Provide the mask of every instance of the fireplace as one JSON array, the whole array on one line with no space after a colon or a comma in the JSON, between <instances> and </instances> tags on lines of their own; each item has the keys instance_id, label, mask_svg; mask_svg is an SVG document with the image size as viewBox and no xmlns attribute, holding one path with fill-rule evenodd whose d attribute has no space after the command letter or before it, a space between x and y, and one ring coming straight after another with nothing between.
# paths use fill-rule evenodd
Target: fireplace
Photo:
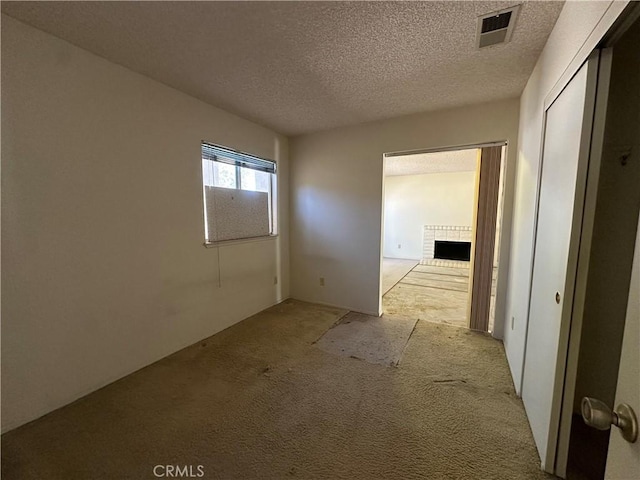
<instances>
[{"instance_id":1,"label":"fireplace","mask_svg":"<svg viewBox=\"0 0 640 480\"><path fill-rule=\"evenodd\" d=\"M471 247L471 242L457 241L445 241L435 240L434 258L439 259L463 261L470 261Z\"/></svg>"},{"instance_id":2,"label":"fireplace","mask_svg":"<svg viewBox=\"0 0 640 480\"><path fill-rule=\"evenodd\" d=\"M457 226L425 225L423 237L423 257L421 263L427 265L431 262L442 263L452 263L469 262L470 245L472 242L472 228L468 226ZM448 256L436 256L436 242L466 244L463 251L465 260L459 260L459 254L454 257ZM449 247L458 248L454 245L444 245L445 252L440 251L442 247L440 247L439 252L448 255L446 251ZM451 258L456 258L456 260L451 260Z\"/></svg>"}]
</instances>

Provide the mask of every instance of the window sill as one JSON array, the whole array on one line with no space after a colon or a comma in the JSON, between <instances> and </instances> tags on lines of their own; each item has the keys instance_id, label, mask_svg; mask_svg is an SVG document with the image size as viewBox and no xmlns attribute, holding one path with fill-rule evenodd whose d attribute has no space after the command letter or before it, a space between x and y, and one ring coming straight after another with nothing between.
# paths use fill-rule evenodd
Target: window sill
<instances>
[{"instance_id":1,"label":"window sill","mask_svg":"<svg viewBox=\"0 0 640 480\"><path fill-rule=\"evenodd\" d=\"M279 235L275 234L272 235L239 239L228 240L212 242L204 242L203 245L207 248L212 248L231 245L249 243L261 242L276 239Z\"/></svg>"}]
</instances>

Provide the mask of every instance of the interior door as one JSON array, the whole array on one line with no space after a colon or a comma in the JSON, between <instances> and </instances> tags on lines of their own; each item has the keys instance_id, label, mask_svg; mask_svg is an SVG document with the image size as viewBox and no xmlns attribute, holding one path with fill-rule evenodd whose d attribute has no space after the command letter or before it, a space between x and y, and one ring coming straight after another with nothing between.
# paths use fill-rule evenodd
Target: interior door
<instances>
[{"instance_id":1,"label":"interior door","mask_svg":"<svg viewBox=\"0 0 640 480\"><path fill-rule=\"evenodd\" d=\"M640 355L639 351L640 337L640 228L638 228L628 303L618 377L615 404L627 403L635 412L637 416L640 411ZM631 444L624 439L617 428L611 428L605 478L619 480L635 478L640 478L640 439Z\"/></svg>"},{"instance_id":2,"label":"interior door","mask_svg":"<svg viewBox=\"0 0 640 480\"><path fill-rule=\"evenodd\" d=\"M595 52L555 99L551 100L545 115L544 141L541 173L526 347L522 389L522 397L544 470L553 473L561 407L568 339L585 193L598 68L598 53Z\"/></svg>"}]
</instances>

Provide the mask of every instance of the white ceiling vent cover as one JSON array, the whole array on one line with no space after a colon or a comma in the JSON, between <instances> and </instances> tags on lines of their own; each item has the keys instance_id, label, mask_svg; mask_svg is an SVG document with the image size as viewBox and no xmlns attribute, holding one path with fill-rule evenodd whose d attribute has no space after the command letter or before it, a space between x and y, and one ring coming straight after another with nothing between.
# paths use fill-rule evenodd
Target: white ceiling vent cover
<instances>
[{"instance_id":1,"label":"white ceiling vent cover","mask_svg":"<svg viewBox=\"0 0 640 480\"><path fill-rule=\"evenodd\" d=\"M480 16L478 20L476 42L477 49L499 44L508 43L512 36L520 6L515 4L515 6Z\"/></svg>"}]
</instances>

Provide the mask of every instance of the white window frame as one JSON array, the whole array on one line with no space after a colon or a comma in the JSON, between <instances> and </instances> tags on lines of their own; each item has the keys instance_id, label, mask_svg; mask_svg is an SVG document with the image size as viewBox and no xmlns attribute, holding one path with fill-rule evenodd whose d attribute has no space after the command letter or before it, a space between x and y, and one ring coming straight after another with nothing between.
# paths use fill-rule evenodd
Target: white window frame
<instances>
[{"instance_id":1,"label":"white window frame","mask_svg":"<svg viewBox=\"0 0 640 480\"><path fill-rule=\"evenodd\" d=\"M277 236L277 166L276 162L202 140L201 145L201 156L202 174L205 246L214 246L219 244L252 241L275 237ZM213 195L215 190L225 193L221 190L230 190L229 194L233 196L235 192L240 195L244 192L261 192L267 194L268 216L268 233L235 236L231 238L211 238L210 229L216 220L212 220L211 201L216 202L211 196L208 203L207 195ZM216 185L216 180L213 176L215 171L210 167L211 176L207 177L205 173L207 168L205 162L230 165L235 167L234 177L235 183L235 188L224 185ZM267 191L263 189L242 188L242 172L245 169L269 174L269 185ZM242 214L236 210L235 215Z\"/></svg>"}]
</instances>

